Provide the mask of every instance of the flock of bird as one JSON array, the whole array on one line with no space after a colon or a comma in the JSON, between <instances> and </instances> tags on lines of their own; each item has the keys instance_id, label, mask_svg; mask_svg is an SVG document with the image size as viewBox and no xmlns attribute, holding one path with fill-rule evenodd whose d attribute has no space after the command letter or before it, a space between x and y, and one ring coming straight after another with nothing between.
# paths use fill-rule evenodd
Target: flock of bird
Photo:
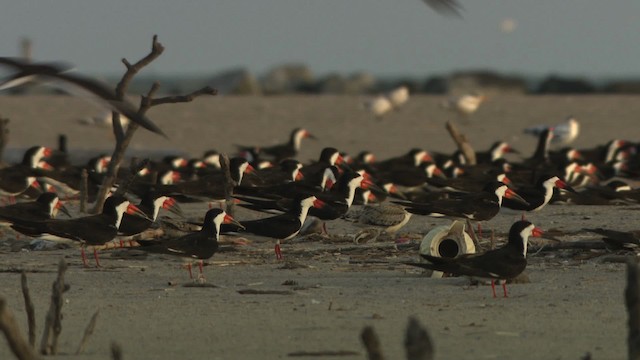
<instances>
[{"instance_id":1,"label":"flock of bird","mask_svg":"<svg viewBox=\"0 0 640 360\"><path fill-rule=\"evenodd\" d=\"M552 142L567 143L577 136L577 120L569 118L565 124L566 131L556 133L557 127L542 126L526 130L538 136L538 145L531 157L522 155L520 161L508 161L504 155L518 152L504 141L496 141L488 150L476 152L477 164L469 164L462 153L448 154L416 148L395 157L379 160L367 150L352 156L332 147L325 147L315 162L303 163L295 159L304 139L315 138L307 129L294 129L285 143L271 146L238 146L237 154L227 162L233 187L232 195L240 206L256 211L276 214L253 220L237 220L216 206L207 211L200 229L178 238L144 239L137 240L138 249L199 260L200 274L202 279L202 260L210 258L217 250L220 233L245 233L276 239L275 254L281 259L280 241L285 241L298 235L309 216L325 221L343 219L380 227L389 232L398 231L413 215L454 218L481 221L491 220L504 207L524 213L541 210L552 201L581 204L634 203L640 200L639 193L621 180L637 177L638 144L617 140L589 149L551 148ZM0 208L0 221L8 224L17 232L34 237L51 235L76 241L81 244L83 263L88 266L83 248L92 245L96 264L100 267L97 250L118 237L139 234L154 225L162 208L181 215L180 202L221 202L226 200L227 177L221 165L221 155L212 150L193 160L171 155L157 162L147 161L134 169L122 169L119 174L118 187L107 200L100 214L64 219L56 218L58 211L70 214L61 202L77 200L82 186L82 173L86 172L86 191L89 201L93 201L103 180L110 157L96 157L84 165L70 164L67 152L34 145L25 152L22 162L0 169L0 196L9 198L10 204ZM427 262L411 264L445 272L502 281L513 278L525 269L528 237L541 235L542 231L524 219L511 226L507 245L481 254L442 259L422 255ZM150 120L129 111L130 104L114 101L113 93L80 76L64 74L54 65L26 64L14 59L0 58L0 64L19 70L12 80L27 76L45 76L70 83L98 96L113 109L125 113L130 120L158 133L163 134Z\"/></svg>"}]
</instances>

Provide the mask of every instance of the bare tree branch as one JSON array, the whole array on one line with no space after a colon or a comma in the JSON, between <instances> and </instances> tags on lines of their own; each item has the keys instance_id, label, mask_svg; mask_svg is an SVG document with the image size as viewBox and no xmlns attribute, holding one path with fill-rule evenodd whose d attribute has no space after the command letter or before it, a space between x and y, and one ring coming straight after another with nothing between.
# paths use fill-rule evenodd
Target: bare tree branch
<instances>
[{"instance_id":1,"label":"bare tree branch","mask_svg":"<svg viewBox=\"0 0 640 360\"><path fill-rule=\"evenodd\" d=\"M82 353L90 337L93 333L96 325L98 316L99 314L99 310L96 310L96 311L91 318L89 323L86 328L84 334L78 347L76 351L75 355L78 355Z\"/></svg>"},{"instance_id":2,"label":"bare tree branch","mask_svg":"<svg viewBox=\"0 0 640 360\"><path fill-rule=\"evenodd\" d=\"M58 275L56 280L53 284L52 289L51 302L49 311L46 316L43 334L40 347L41 354L48 355L52 355L57 353L57 344L58 338L62 330L62 317L61 310L64 303L63 298L63 294L66 289L64 282L64 274L67 269L67 265L63 258L61 259L58 268Z\"/></svg>"},{"instance_id":3,"label":"bare tree branch","mask_svg":"<svg viewBox=\"0 0 640 360\"><path fill-rule=\"evenodd\" d=\"M187 95L180 95L164 97L163 98L151 99L148 101L150 102L149 107L153 106L170 103L180 103L189 102L193 101L196 97L203 95L217 95L217 90L208 86L193 92Z\"/></svg>"},{"instance_id":4,"label":"bare tree branch","mask_svg":"<svg viewBox=\"0 0 640 360\"><path fill-rule=\"evenodd\" d=\"M419 322L416 318L410 317L405 336L405 347L407 356L407 360L434 360L434 350L432 341L427 331Z\"/></svg>"},{"instance_id":5,"label":"bare tree branch","mask_svg":"<svg viewBox=\"0 0 640 360\"><path fill-rule=\"evenodd\" d=\"M32 302L27 282L26 272L22 271L21 276L21 284L25 305L25 309L27 314L28 330L29 343L32 347L35 346L36 335L35 324L35 312L33 302Z\"/></svg>"},{"instance_id":6,"label":"bare tree branch","mask_svg":"<svg viewBox=\"0 0 640 360\"><path fill-rule=\"evenodd\" d=\"M361 335L361 339L366 349L369 360L383 360L384 358L381 349L379 339L375 331L372 326L367 326L362 330Z\"/></svg>"},{"instance_id":7,"label":"bare tree branch","mask_svg":"<svg viewBox=\"0 0 640 360\"><path fill-rule=\"evenodd\" d=\"M460 133L455 125L449 120L446 124L446 128L459 149L462 153L467 161L467 165L476 165L476 156L475 152L468 141L465 135Z\"/></svg>"},{"instance_id":8,"label":"bare tree branch","mask_svg":"<svg viewBox=\"0 0 640 360\"><path fill-rule=\"evenodd\" d=\"M4 164L3 160L4 150L8 142L9 138L9 119L4 118L0 118L0 169Z\"/></svg>"},{"instance_id":9,"label":"bare tree branch","mask_svg":"<svg viewBox=\"0 0 640 360\"><path fill-rule=\"evenodd\" d=\"M638 264L637 260L631 258L627 263L627 286L625 292L625 301L629 318L628 319L629 332L628 333L628 360L636 360L640 359L640 278Z\"/></svg>"},{"instance_id":10,"label":"bare tree branch","mask_svg":"<svg viewBox=\"0 0 640 360\"><path fill-rule=\"evenodd\" d=\"M12 314L9 310L5 299L0 296L0 330L3 332L12 351L17 358L21 360L27 360L38 359L38 356L34 352L32 348L21 334L18 324Z\"/></svg>"},{"instance_id":11,"label":"bare tree branch","mask_svg":"<svg viewBox=\"0 0 640 360\"><path fill-rule=\"evenodd\" d=\"M116 87L116 95L117 99L122 100L126 94L126 91L131 81L137 73L161 55L165 49L163 45L157 41L157 35L154 35L153 37L151 50L148 55L141 59L139 61L132 65L124 58L122 60L123 64L126 66L127 70Z\"/></svg>"}]
</instances>

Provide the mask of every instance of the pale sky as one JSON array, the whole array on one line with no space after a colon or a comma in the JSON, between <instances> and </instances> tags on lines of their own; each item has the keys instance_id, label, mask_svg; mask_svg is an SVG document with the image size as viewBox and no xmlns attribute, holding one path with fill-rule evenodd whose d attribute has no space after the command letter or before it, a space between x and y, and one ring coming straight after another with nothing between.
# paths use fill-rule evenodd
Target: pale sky
<instances>
[{"instance_id":1,"label":"pale sky","mask_svg":"<svg viewBox=\"0 0 640 360\"><path fill-rule=\"evenodd\" d=\"M259 75L275 65L286 63L306 63L315 74L367 72L383 76L407 75L424 77L460 69L487 69L514 74L537 75L557 74L582 75L599 78L638 76L640 72L640 0L459 0L465 8L462 19L439 15L417 0L194 0L174 1L152 0L115 0L103 1L81 0L2 0L0 7L0 56L17 56L20 38L27 37L33 39L35 60L64 60L74 63L81 72L105 74L122 74L121 57L134 61L148 52L153 34L157 34L166 51L147 71L167 75L182 73L208 75L226 69L244 67ZM511 32L501 31L502 23L513 28Z\"/></svg>"}]
</instances>

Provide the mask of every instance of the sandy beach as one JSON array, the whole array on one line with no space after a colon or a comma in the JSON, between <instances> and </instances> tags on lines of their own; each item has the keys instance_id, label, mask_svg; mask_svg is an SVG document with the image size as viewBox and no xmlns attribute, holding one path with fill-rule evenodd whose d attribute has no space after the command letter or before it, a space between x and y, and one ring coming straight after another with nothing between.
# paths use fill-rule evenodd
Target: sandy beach
<instances>
[{"instance_id":1,"label":"sandy beach","mask_svg":"<svg viewBox=\"0 0 640 360\"><path fill-rule=\"evenodd\" d=\"M399 232L410 241L396 246L390 239L356 246L351 239L361 228L340 219L327 224L331 237L302 238L283 244L285 262L276 261L271 240L248 236L249 245L227 246L210 260L204 270L209 283L218 286L203 288L183 287L190 281L179 260L162 255L123 259L118 257L123 251L101 253L102 268L83 269L78 247L44 251L26 251L30 240L0 228L0 292L26 333L26 316L20 288L20 270L26 270L36 310L39 337L59 259L69 262L66 280L71 289L66 293L59 359L108 359L112 341L120 344L125 359L285 359L298 352L348 352L354 355L313 357L363 359L367 357L359 338L363 326L374 326L387 359L404 359L403 337L409 316L414 316L428 329L435 346L435 359L580 359L590 353L593 359L626 359L627 318L624 304L625 264L605 262L609 255L631 254L598 249L587 251L567 250L530 253L526 272L531 283L510 285L510 298L492 298L489 285L471 285L467 278L431 279L419 270L398 263L417 259L417 247L423 236L436 226L450 223L446 220L416 216ZM637 117L640 111L638 96L494 96L471 118L462 118L440 107L443 97L420 96L412 98L406 106L379 120L361 109L359 96L218 97L200 98L189 104L167 105L150 110L149 116L170 136L168 140L141 130L132 143L133 150L168 150L199 157L207 149L232 153L234 144L267 145L283 142L292 128L305 127L320 140L304 142L299 160L316 159L325 145L353 154L369 149L380 159L404 153L415 146L448 153L456 148L444 127L446 121L454 120L476 150L483 150L499 139L507 141L525 156L532 154L536 140L521 133L524 127L542 123L555 124L573 114L581 123L581 133L574 145L580 149L618 138L636 141L640 138ZM11 119L8 158L15 161L21 150L35 144L55 147L57 134L67 134L70 152L112 152L113 137L107 128L78 125L78 119L100 114L102 110L80 99L62 96L0 96L0 117ZM527 218L545 231L554 230L563 242L599 238L580 229L602 227L624 230L637 230L638 206L597 206L551 205ZM510 225L522 214L504 210L485 225L485 231L494 230L499 241L503 241ZM74 355L88 321L97 308L100 312L95 331L82 354ZM187 217L203 217L207 203L183 205ZM5 341L0 339L0 360L13 358ZM247 210L238 210L236 218L243 219L257 216ZM241 294L246 289L279 292L275 294ZM535 249L546 242L533 243Z\"/></svg>"}]
</instances>

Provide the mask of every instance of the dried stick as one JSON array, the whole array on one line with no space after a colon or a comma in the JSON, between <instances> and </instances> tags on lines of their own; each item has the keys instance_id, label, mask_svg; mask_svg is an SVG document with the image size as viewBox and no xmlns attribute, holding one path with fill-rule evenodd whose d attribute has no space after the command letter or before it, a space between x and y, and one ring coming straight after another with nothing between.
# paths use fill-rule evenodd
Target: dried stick
<instances>
[{"instance_id":1,"label":"dried stick","mask_svg":"<svg viewBox=\"0 0 640 360\"><path fill-rule=\"evenodd\" d=\"M0 296L0 329L4 334L14 355L21 360L25 360L38 359L37 355L33 351L33 349L23 337L16 321L12 314L7 307L6 300Z\"/></svg>"},{"instance_id":2,"label":"dried stick","mask_svg":"<svg viewBox=\"0 0 640 360\"><path fill-rule=\"evenodd\" d=\"M113 111L112 116L113 129L116 140L116 144L113 155L108 167L105 179L96 199L96 203L92 212L97 214L101 211L108 192L114 184L117 177L117 174L125 152L138 126L131 121L127 129L127 134L124 134L119 114ZM160 56L164 51L164 46L157 41L157 35L153 36L151 52L133 65L125 58L121 59L127 70L117 85L115 92L116 100L123 100L130 83L136 74L147 65Z\"/></svg>"},{"instance_id":3,"label":"dried stick","mask_svg":"<svg viewBox=\"0 0 640 360\"><path fill-rule=\"evenodd\" d=\"M89 323L86 328L82 339L76 351L75 355L79 355L83 352L87 342L88 342L90 336L93 334L97 320L97 319L99 312L99 308L93 315Z\"/></svg>"},{"instance_id":4,"label":"dried stick","mask_svg":"<svg viewBox=\"0 0 640 360\"><path fill-rule=\"evenodd\" d=\"M123 356L122 353L122 349L120 345L114 341L114 342L111 343L111 358L114 360L122 360Z\"/></svg>"},{"instance_id":5,"label":"dried stick","mask_svg":"<svg viewBox=\"0 0 640 360\"><path fill-rule=\"evenodd\" d=\"M136 123L130 123L125 134L120 121L120 116L116 113L112 114L114 132L116 139L116 145L108 168L107 173L96 199L96 203L92 212L97 213L101 211L109 189L114 185L117 178L117 174L127 149L138 126ZM157 40L157 35L154 35L151 52L146 56L134 64L130 64L126 59L121 59L127 69L121 80L116 87L116 99L123 100L130 82L139 71L162 54L164 47ZM146 96L142 96L138 114L145 114L152 106L170 103L179 103L192 101L197 97L203 95L216 95L218 92L210 87L206 87L184 96L172 96L155 99L153 97L160 87L159 83L155 82Z\"/></svg>"},{"instance_id":6,"label":"dried stick","mask_svg":"<svg viewBox=\"0 0 640 360\"><path fill-rule=\"evenodd\" d=\"M625 302L629 316L628 323L629 328L628 339L628 359L632 360L636 360L640 359L640 278L637 260L631 258L627 263L627 286L625 292Z\"/></svg>"},{"instance_id":7,"label":"dried stick","mask_svg":"<svg viewBox=\"0 0 640 360\"><path fill-rule=\"evenodd\" d=\"M28 327L28 333L29 343L33 348L35 345L36 332L35 329L35 315L34 306L30 296L30 294L27 282L27 278L26 274L23 270L21 273L21 284L24 301L27 315Z\"/></svg>"},{"instance_id":8,"label":"dried stick","mask_svg":"<svg viewBox=\"0 0 640 360\"><path fill-rule=\"evenodd\" d=\"M86 213L86 206L88 199L88 174L87 169L83 169L81 173L80 192L80 204L79 204L81 213Z\"/></svg>"},{"instance_id":9,"label":"dried stick","mask_svg":"<svg viewBox=\"0 0 640 360\"><path fill-rule=\"evenodd\" d=\"M366 349L369 360L383 360L384 358L381 351L379 339L372 326L367 326L362 330L361 335L361 339Z\"/></svg>"},{"instance_id":10,"label":"dried stick","mask_svg":"<svg viewBox=\"0 0 640 360\"><path fill-rule=\"evenodd\" d=\"M458 148L462 153L467 161L467 165L476 165L476 156L475 152L468 141L465 135L460 133L455 125L449 120L446 124L446 128L456 144Z\"/></svg>"},{"instance_id":11,"label":"dried stick","mask_svg":"<svg viewBox=\"0 0 640 360\"><path fill-rule=\"evenodd\" d=\"M434 360L434 351L433 344L426 329L422 327L417 319L413 317L410 317L405 336L405 347L407 356L407 360Z\"/></svg>"},{"instance_id":12,"label":"dried stick","mask_svg":"<svg viewBox=\"0 0 640 360\"><path fill-rule=\"evenodd\" d=\"M220 164L225 176L224 192L225 196L225 209L228 214L233 217L234 215L234 202L232 197L233 193L233 189L235 185L230 173L230 164L229 159L227 155L223 153L220 156Z\"/></svg>"},{"instance_id":13,"label":"dried stick","mask_svg":"<svg viewBox=\"0 0 640 360\"><path fill-rule=\"evenodd\" d=\"M61 258L58 268L58 276L52 287L52 292L50 308L46 316L43 334L40 347L40 353L46 355L52 355L57 353L57 341L62 329L61 321L62 319L61 311L63 303L63 292L65 291L64 278L64 274L67 269L67 263Z\"/></svg>"},{"instance_id":14,"label":"dried stick","mask_svg":"<svg viewBox=\"0 0 640 360\"><path fill-rule=\"evenodd\" d=\"M3 160L4 150L8 142L9 138L9 119L4 118L0 118L0 167L4 164Z\"/></svg>"}]
</instances>

